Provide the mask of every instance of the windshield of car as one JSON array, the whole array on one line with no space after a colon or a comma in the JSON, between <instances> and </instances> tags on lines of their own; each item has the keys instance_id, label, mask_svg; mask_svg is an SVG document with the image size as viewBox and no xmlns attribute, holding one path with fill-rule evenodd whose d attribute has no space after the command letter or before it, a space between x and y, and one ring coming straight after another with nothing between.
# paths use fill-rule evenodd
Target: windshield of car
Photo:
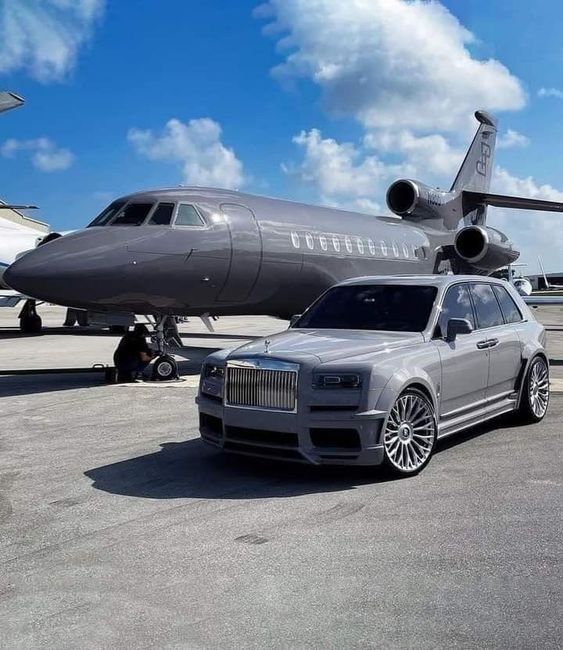
<instances>
[{"instance_id":1,"label":"windshield of car","mask_svg":"<svg viewBox=\"0 0 563 650\"><path fill-rule=\"evenodd\" d=\"M356 285L335 287L322 296L297 322L294 327L300 328L349 329L420 332L426 328L437 293L437 287L405 285Z\"/></svg>"}]
</instances>

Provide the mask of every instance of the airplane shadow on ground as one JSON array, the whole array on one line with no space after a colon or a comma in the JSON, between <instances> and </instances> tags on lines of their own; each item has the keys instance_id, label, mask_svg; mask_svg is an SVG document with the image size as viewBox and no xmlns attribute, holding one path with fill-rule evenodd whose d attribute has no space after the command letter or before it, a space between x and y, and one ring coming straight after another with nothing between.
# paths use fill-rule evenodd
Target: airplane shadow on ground
<instances>
[{"instance_id":1,"label":"airplane shadow on ground","mask_svg":"<svg viewBox=\"0 0 563 650\"><path fill-rule=\"evenodd\" d=\"M159 451L88 470L84 475L93 481L92 488L114 494L155 499L199 498L240 499L287 497L315 493L350 490L365 484L382 483L393 479L378 467L323 467L279 462L263 459L225 454L207 446L198 438L180 442L162 443ZM510 418L502 418L494 423L485 424L439 442L436 452L440 453L485 434L498 427L511 428L518 425Z\"/></svg>"}]
</instances>

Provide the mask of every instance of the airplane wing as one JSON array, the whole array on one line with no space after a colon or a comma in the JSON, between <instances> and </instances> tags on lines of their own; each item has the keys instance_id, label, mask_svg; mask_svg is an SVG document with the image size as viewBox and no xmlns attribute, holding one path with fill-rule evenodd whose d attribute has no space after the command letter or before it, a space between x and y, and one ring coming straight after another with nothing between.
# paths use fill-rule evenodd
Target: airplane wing
<instances>
[{"instance_id":1,"label":"airplane wing","mask_svg":"<svg viewBox=\"0 0 563 650\"><path fill-rule=\"evenodd\" d=\"M540 211L563 212L563 203L529 198L502 195L464 190L463 193L463 199L471 202L477 205L489 205L495 207Z\"/></svg>"},{"instance_id":2,"label":"airplane wing","mask_svg":"<svg viewBox=\"0 0 563 650\"><path fill-rule=\"evenodd\" d=\"M0 211L1 209L10 210L25 210L38 209L38 206L30 205L23 205L5 204L1 203L3 204L0 204Z\"/></svg>"}]
</instances>

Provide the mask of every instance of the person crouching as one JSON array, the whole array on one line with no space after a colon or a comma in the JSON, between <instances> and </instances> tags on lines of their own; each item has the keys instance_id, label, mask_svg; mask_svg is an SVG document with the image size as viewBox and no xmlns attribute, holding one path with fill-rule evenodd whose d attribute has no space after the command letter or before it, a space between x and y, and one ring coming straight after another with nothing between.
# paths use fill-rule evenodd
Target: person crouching
<instances>
[{"instance_id":1,"label":"person crouching","mask_svg":"<svg viewBox=\"0 0 563 650\"><path fill-rule=\"evenodd\" d=\"M127 332L121 339L113 356L114 362L117 372L117 382L130 382L140 378L143 372L154 356L154 352L150 348L147 343L146 338L149 334L148 328L143 324L136 324L132 332Z\"/></svg>"}]
</instances>

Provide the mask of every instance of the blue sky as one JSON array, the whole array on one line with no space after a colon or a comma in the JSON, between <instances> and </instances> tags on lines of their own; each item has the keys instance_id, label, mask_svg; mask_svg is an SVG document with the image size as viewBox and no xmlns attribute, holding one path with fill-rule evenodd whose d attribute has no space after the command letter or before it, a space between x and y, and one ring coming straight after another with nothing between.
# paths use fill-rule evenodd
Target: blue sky
<instances>
[{"instance_id":1,"label":"blue sky","mask_svg":"<svg viewBox=\"0 0 563 650\"><path fill-rule=\"evenodd\" d=\"M563 43L559 35L563 9L555 0L534 4L518 0L507 3L484 3L480 0L451 0L431 3L396 0L275 0L256 12L259 1L147 0L0 0L0 86L25 96L27 105L0 117L0 196L7 201L36 203L42 207L37 216L59 230L84 226L112 197L142 188L183 183L223 185L260 193L340 205L373 212L384 212L385 187L403 174L443 186L449 183L473 129L471 112L481 105L498 114L504 147L497 151L495 190L563 200L563 159L559 151L563 136ZM490 221L513 236L533 272L540 252L551 271L558 267L563 216L517 214L495 210Z\"/></svg>"}]
</instances>

